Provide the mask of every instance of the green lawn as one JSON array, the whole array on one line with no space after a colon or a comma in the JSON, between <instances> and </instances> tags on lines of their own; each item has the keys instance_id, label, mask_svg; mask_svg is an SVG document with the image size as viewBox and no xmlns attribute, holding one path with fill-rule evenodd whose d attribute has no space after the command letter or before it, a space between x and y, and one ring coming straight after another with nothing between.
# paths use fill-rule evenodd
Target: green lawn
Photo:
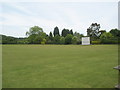
<instances>
[{"instance_id":1,"label":"green lawn","mask_svg":"<svg viewBox=\"0 0 120 90\"><path fill-rule=\"evenodd\" d=\"M3 60L2 58L3 66L3 88L115 88L113 87L117 84L118 78L118 74L117 70L115 70L112 68L118 64L118 51L117 53L118 46L116 45L92 45L88 46L74 45L4 45L2 46L3 50L2 52Z\"/></svg>"}]
</instances>

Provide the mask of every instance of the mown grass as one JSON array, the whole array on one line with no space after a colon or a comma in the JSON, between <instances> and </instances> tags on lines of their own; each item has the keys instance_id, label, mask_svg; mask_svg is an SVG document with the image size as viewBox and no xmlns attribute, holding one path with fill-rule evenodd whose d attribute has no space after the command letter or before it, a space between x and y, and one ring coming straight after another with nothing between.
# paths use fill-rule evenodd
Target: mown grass
<instances>
[{"instance_id":1,"label":"mown grass","mask_svg":"<svg viewBox=\"0 0 120 90\"><path fill-rule=\"evenodd\" d=\"M2 60L3 70L3 88L114 88L114 87L118 82L118 74L117 70L114 70L113 67L117 65L118 61L118 58L117 45L92 45L88 46L74 45L4 45L2 46L3 50L2 54L3 58Z\"/></svg>"}]
</instances>

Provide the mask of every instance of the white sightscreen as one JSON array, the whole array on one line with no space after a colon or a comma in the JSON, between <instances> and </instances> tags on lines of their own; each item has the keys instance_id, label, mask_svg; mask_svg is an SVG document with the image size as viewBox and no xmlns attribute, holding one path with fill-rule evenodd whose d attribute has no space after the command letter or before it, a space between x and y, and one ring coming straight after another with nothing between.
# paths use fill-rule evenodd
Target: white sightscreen
<instances>
[{"instance_id":1,"label":"white sightscreen","mask_svg":"<svg viewBox=\"0 0 120 90\"><path fill-rule=\"evenodd\" d=\"M90 37L82 37L82 45L90 45Z\"/></svg>"}]
</instances>

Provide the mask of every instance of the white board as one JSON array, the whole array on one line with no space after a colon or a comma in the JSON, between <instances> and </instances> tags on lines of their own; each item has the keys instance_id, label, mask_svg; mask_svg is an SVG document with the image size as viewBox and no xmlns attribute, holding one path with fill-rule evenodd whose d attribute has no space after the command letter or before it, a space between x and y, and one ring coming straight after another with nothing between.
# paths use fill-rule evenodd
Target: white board
<instances>
[{"instance_id":1,"label":"white board","mask_svg":"<svg viewBox=\"0 0 120 90\"><path fill-rule=\"evenodd\" d=\"M82 45L90 45L90 37L82 37Z\"/></svg>"}]
</instances>

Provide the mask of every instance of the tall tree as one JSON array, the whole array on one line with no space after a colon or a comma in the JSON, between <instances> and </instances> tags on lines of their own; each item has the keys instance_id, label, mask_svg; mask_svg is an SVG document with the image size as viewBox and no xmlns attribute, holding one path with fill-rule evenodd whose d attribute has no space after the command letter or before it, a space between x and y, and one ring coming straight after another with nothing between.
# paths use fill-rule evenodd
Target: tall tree
<instances>
[{"instance_id":1,"label":"tall tree","mask_svg":"<svg viewBox=\"0 0 120 90\"><path fill-rule=\"evenodd\" d=\"M87 29L87 35L90 36L94 36L92 37L97 36L98 37L100 33L99 34L100 24L94 23L90 24L92 25Z\"/></svg>"},{"instance_id":2,"label":"tall tree","mask_svg":"<svg viewBox=\"0 0 120 90\"><path fill-rule=\"evenodd\" d=\"M43 30L42 28L38 26L33 26L35 27L31 27L27 33L26 31L26 35L29 36L35 34L39 34L44 31Z\"/></svg>"},{"instance_id":3,"label":"tall tree","mask_svg":"<svg viewBox=\"0 0 120 90\"><path fill-rule=\"evenodd\" d=\"M46 35L43 31L43 29L38 26L33 26L35 27L31 27L28 32L26 32L27 37L28 35L28 42L31 44L40 44L41 42L41 40L42 42L44 38L45 40Z\"/></svg>"},{"instance_id":4,"label":"tall tree","mask_svg":"<svg viewBox=\"0 0 120 90\"><path fill-rule=\"evenodd\" d=\"M116 29L111 29L110 32L114 37L120 37L120 30Z\"/></svg>"},{"instance_id":5,"label":"tall tree","mask_svg":"<svg viewBox=\"0 0 120 90\"><path fill-rule=\"evenodd\" d=\"M73 34L73 30L71 28L70 33L72 36Z\"/></svg>"},{"instance_id":6,"label":"tall tree","mask_svg":"<svg viewBox=\"0 0 120 90\"><path fill-rule=\"evenodd\" d=\"M49 34L49 38L52 42L53 39L53 36L51 31Z\"/></svg>"},{"instance_id":7,"label":"tall tree","mask_svg":"<svg viewBox=\"0 0 120 90\"><path fill-rule=\"evenodd\" d=\"M59 28L56 26L54 29L54 33L53 31L54 37L57 35L60 36L59 32Z\"/></svg>"},{"instance_id":8,"label":"tall tree","mask_svg":"<svg viewBox=\"0 0 120 90\"><path fill-rule=\"evenodd\" d=\"M92 40L94 40L98 38L99 38L99 37L101 33L99 32L100 26L100 24L94 23L93 22L87 30L87 36L90 36Z\"/></svg>"},{"instance_id":9,"label":"tall tree","mask_svg":"<svg viewBox=\"0 0 120 90\"><path fill-rule=\"evenodd\" d=\"M68 29L63 29L62 32L62 36L65 37L68 35L66 34L70 34L70 33Z\"/></svg>"},{"instance_id":10,"label":"tall tree","mask_svg":"<svg viewBox=\"0 0 120 90\"><path fill-rule=\"evenodd\" d=\"M99 33L100 31L101 35L107 31L105 30L100 30Z\"/></svg>"},{"instance_id":11,"label":"tall tree","mask_svg":"<svg viewBox=\"0 0 120 90\"><path fill-rule=\"evenodd\" d=\"M49 35L51 37L53 37L52 32L50 32Z\"/></svg>"}]
</instances>

